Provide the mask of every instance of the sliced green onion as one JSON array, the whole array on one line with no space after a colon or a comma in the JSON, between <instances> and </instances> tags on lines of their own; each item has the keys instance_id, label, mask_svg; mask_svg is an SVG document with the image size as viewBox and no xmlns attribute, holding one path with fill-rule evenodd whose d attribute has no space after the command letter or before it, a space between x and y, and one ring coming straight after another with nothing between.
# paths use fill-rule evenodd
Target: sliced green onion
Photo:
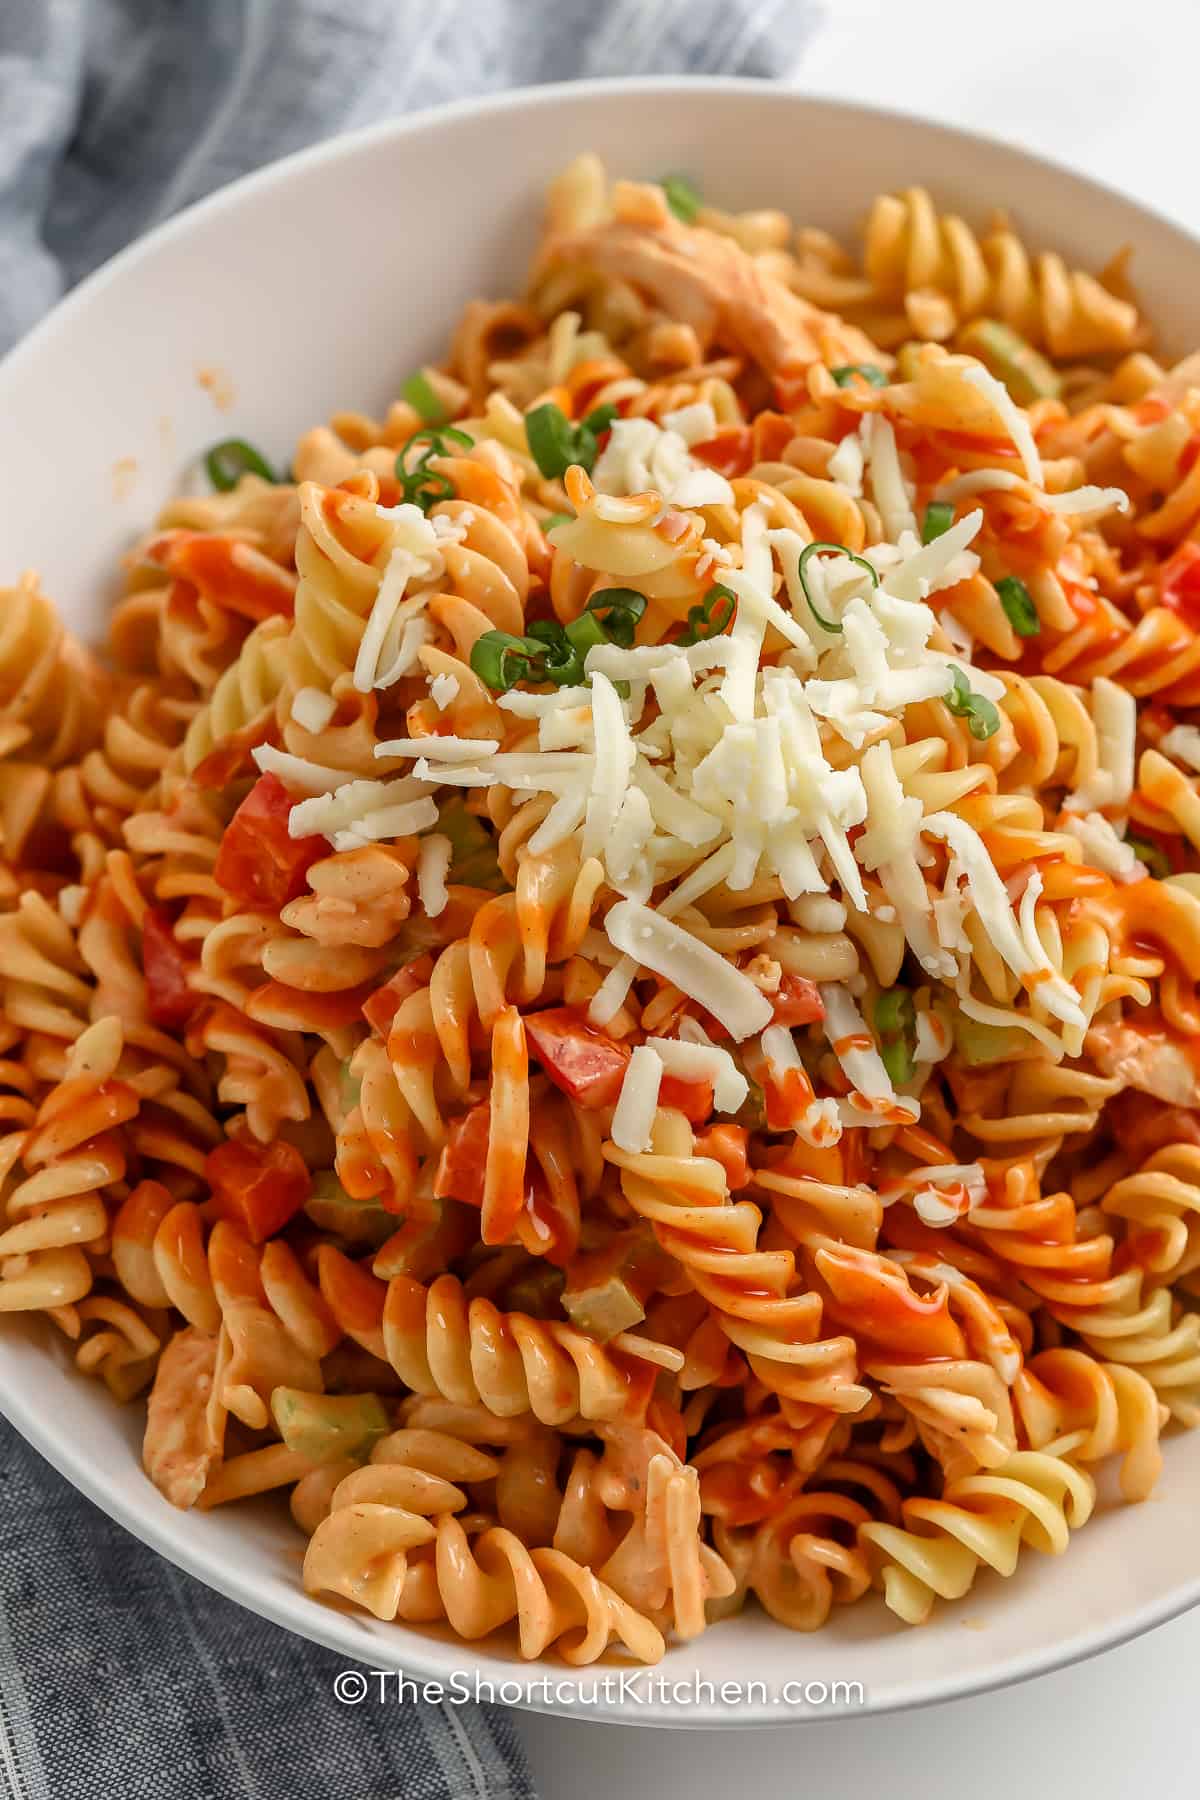
<instances>
[{"instance_id":1,"label":"sliced green onion","mask_svg":"<svg viewBox=\"0 0 1200 1800\"><path fill-rule=\"evenodd\" d=\"M599 435L608 429L617 415L616 407L608 403L594 409L578 424L572 423L554 402L546 402L525 414L526 437L530 452L541 474L548 479L560 478L573 465L581 466L590 473L596 460Z\"/></svg>"},{"instance_id":2,"label":"sliced green onion","mask_svg":"<svg viewBox=\"0 0 1200 1800\"><path fill-rule=\"evenodd\" d=\"M859 376L873 388L882 388L888 386L888 376L882 368L873 364L851 364L832 368L830 373L836 385L843 388L850 386L855 376Z\"/></svg>"},{"instance_id":3,"label":"sliced green onion","mask_svg":"<svg viewBox=\"0 0 1200 1800\"><path fill-rule=\"evenodd\" d=\"M864 558L849 551L847 547L839 543L817 541L806 546L800 555L798 563L798 576L813 618L823 629L832 634L842 634L843 628L840 621L825 619L818 611L812 599L805 575L805 566L811 557L818 553L823 552L846 557L870 575L874 588L879 586L879 575L871 563Z\"/></svg>"},{"instance_id":4,"label":"sliced green onion","mask_svg":"<svg viewBox=\"0 0 1200 1800\"><path fill-rule=\"evenodd\" d=\"M1128 833L1124 841L1133 851L1137 859L1144 864L1151 876L1157 879L1166 879L1171 873L1171 865L1165 851L1158 845L1133 833Z\"/></svg>"},{"instance_id":5,"label":"sliced green onion","mask_svg":"<svg viewBox=\"0 0 1200 1800\"><path fill-rule=\"evenodd\" d=\"M630 648L634 643L636 628L646 609L646 597L636 589L623 587L602 589L589 598L583 617L594 615L603 631L599 641L604 641L604 637L623 648ZM574 627L568 625L568 635L572 634ZM582 621L576 620L574 624L579 625Z\"/></svg>"},{"instance_id":6,"label":"sliced green onion","mask_svg":"<svg viewBox=\"0 0 1200 1800\"><path fill-rule=\"evenodd\" d=\"M278 484L280 479L260 452L243 439L229 439L216 444L207 452L204 459L206 471L215 490L222 492L231 491L245 473L252 473L273 484Z\"/></svg>"},{"instance_id":7,"label":"sliced green onion","mask_svg":"<svg viewBox=\"0 0 1200 1800\"><path fill-rule=\"evenodd\" d=\"M944 701L952 714L967 719L970 734L979 741L988 740L1000 727L1000 714L993 702L972 690L963 671L955 665L949 665L953 686Z\"/></svg>"},{"instance_id":8,"label":"sliced green onion","mask_svg":"<svg viewBox=\"0 0 1200 1800\"><path fill-rule=\"evenodd\" d=\"M618 416L618 408L613 403L605 403L591 410L584 418L580 429L598 436L610 428L613 422Z\"/></svg>"},{"instance_id":9,"label":"sliced green onion","mask_svg":"<svg viewBox=\"0 0 1200 1800\"><path fill-rule=\"evenodd\" d=\"M401 395L419 414L427 426L435 427L447 424L450 417L449 410L440 398L423 372L417 371L402 384Z\"/></svg>"},{"instance_id":10,"label":"sliced green onion","mask_svg":"<svg viewBox=\"0 0 1200 1800\"><path fill-rule=\"evenodd\" d=\"M646 609L646 597L637 590L611 587L593 595L580 615L565 626L555 619L541 619L530 624L525 638L499 631L485 632L476 642L470 654L470 666L492 691L504 692L520 681L549 682L563 687L584 684L586 657L592 648L611 642L627 648L633 645L636 626ZM624 698L629 698L629 683L616 683Z\"/></svg>"},{"instance_id":11,"label":"sliced green onion","mask_svg":"<svg viewBox=\"0 0 1200 1800\"><path fill-rule=\"evenodd\" d=\"M525 429L530 452L542 475L548 479L561 477L574 462L575 436L571 423L559 407L550 401L531 410L525 417Z\"/></svg>"},{"instance_id":12,"label":"sliced green onion","mask_svg":"<svg viewBox=\"0 0 1200 1800\"><path fill-rule=\"evenodd\" d=\"M678 174L669 174L661 178L661 185L671 212L684 224L693 223L703 203L700 193L686 177Z\"/></svg>"},{"instance_id":13,"label":"sliced green onion","mask_svg":"<svg viewBox=\"0 0 1200 1800\"><path fill-rule=\"evenodd\" d=\"M518 681L543 678L531 675L535 662L540 662L544 654L543 644L532 636L532 627L531 635L524 638L496 630L483 633L472 647L469 661L473 671L493 692L508 692Z\"/></svg>"},{"instance_id":14,"label":"sliced green onion","mask_svg":"<svg viewBox=\"0 0 1200 1800\"><path fill-rule=\"evenodd\" d=\"M725 633L732 623L736 606L736 597L729 588L715 583L708 591L701 603L688 610L686 628L677 641L687 645L712 639Z\"/></svg>"},{"instance_id":15,"label":"sliced green onion","mask_svg":"<svg viewBox=\"0 0 1200 1800\"><path fill-rule=\"evenodd\" d=\"M950 528L954 520L954 507L951 503L942 501L931 501L926 507L922 527L922 544L927 545L933 542Z\"/></svg>"},{"instance_id":16,"label":"sliced green onion","mask_svg":"<svg viewBox=\"0 0 1200 1800\"><path fill-rule=\"evenodd\" d=\"M898 1085L910 1079L915 1068L916 1016L911 993L907 988L897 986L880 993L875 1005L874 1026L879 1043L881 1059L893 1084Z\"/></svg>"},{"instance_id":17,"label":"sliced green onion","mask_svg":"<svg viewBox=\"0 0 1200 1800\"><path fill-rule=\"evenodd\" d=\"M541 521L541 527L543 534L547 534L561 525L573 522L575 515L564 513L554 513Z\"/></svg>"},{"instance_id":18,"label":"sliced green onion","mask_svg":"<svg viewBox=\"0 0 1200 1800\"><path fill-rule=\"evenodd\" d=\"M585 653L571 639L557 620L539 620L528 627L529 638L540 648L541 662L524 678L542 681L549 681L558 686L579 685L584 679L583 658Z\"/></svg>"},{"instance_id":19,"label":"sliced green onion","mask_svg":"<svg viewBox=\"0 0 1200 1800\"><path fill-rule=\"evenodd\" d=\"M996 582L996 591L1008 620L1017 636L1024 639L1040 635L1040 619L1034 602L1025 584L1014 576L1005 576Z\"/></svg>"},{"instance_id":20,"label":"sliced green onion","mask_svg":"<svg viewBox=\"0 0 1200 1800\"><path fill-rule=\"evenodd\" d=\"M412 435L397 453L395 464L396 477L401 486L403 502L417 505L425 513L437 501L455 498L455 491L452 481L442 473L431 469L429 465L434 456L449 456L453 453L446 442L466 449L473 446L475 440L460 428L448 426L427 426ZM410 470L405 460L413 446L422 444L427 447Z\"/></svg>"}]
</instances>

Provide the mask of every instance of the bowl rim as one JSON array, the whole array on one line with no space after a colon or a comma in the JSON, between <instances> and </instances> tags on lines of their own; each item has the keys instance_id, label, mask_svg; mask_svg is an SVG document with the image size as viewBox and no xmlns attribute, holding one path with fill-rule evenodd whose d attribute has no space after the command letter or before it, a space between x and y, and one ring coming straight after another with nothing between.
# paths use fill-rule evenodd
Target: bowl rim
<instances>
[{"instance_id":1,"label":"bowl rim","mask_svg":"<svg viewBox=\"0 0 1200 1800\"><path fill-rule=\"evenodd\" d=\"M621 95L632 99L677 98L684 95L746 97L783 110L817 110L853 121L909 128L952 148L982 145L992 157L1043 170L1057 185L1074 187L1079 196L1115 200L1151 222L1189 256L1200 255L1200 235L1111 182L1101 181L1054 157L1013 144L997 133L945 124L909 110L860 102L755 76L617 76L522 87L501 94L462 98L344 132L288 154L205 195L148 230L85 277L0 358L0 406L6 382L110 285L194 227L321 165L333 164L384 142L399 142L460 119L498 117L517 110L552 110L566 100ZM1200 1574L1106 1624L1086 1626L1050 1648L1012 1653L992 1668L963 1661L913 1694L902 1691L855 1709L799 1710L768 1704L706 1710L656 1705L580 1704L558 1698L525 1697L514 1703L525 1709L594 1722L694 1729L742 1729L753 1725L792 1726L922 1708L1010 1686L1119 1646L1200 1604ZM163 1519L111 1488L101 1494L84 1444L55 1433L50 1413L38 1410L24 1390L0 1387L0 1414L81 1495L175 1566L261 1618L361 1664L380 1666L354 1618L313 1603L297 1583L294 1593L265 1589L252 1601L216 1556L203 1554L204 1535L176 1542ZM410 1637L414 1679L437 1679L421 1669L420 1637ZM511 1664L513 1680L540 1665Z\"/></svg>"},{"instance_id":2,"label":"bowl rim","mask_svg":"<svg viewBox=\"0 0 1200 1800\"><path fill-rule=\"evenodd\" d=\"M215 189L150 227L84 277L0 357L0 384L97 294L144 258L190 229L258 192L267 192L309 168L336 161L381 142L417 136L428 128L472 116L485 118L519 110L552 108L568 96L584 99L612 94L675 97L690 93L732 97L753 95L765 104L817 108L846 118L908 126L944 139L946 144L981 145L1016 165L1033 163L1048 171L1056 181L1117 201L1148 218L1192 251L1200 250L1200 235L1113 183L1088 175L1065 161L1009 142L999 133L942 123L913 111L828 95L774 80L748 76L643 76L595 77L518 87L498 94L447 101L394 118L354 128L292 151Z\"/></svg>"}]
</instances>

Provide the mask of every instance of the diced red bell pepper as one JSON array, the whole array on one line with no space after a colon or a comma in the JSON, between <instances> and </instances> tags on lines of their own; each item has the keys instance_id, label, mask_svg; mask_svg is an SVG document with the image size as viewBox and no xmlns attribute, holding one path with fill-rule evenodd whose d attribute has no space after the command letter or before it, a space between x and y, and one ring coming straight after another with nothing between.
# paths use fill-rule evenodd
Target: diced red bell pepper
<instances>
[{"instance_id":1,"label":"diced red bell pepper","mask_svg":"<svg viewBox=\"0 0 1200 1800\"><path fill-rule=\"evenodd\" d=\"M152 1022L167 1030L178 1030L186 1024L200 997L189 987L187 977L189 962L174 936L168 915L158 909L148 908L144 918L142 933L142 961L146 982L147 1002Z\"/></svg>"},{"instance_id":2,"label":"diced red bell pepper","mask_svg":"<svg viewBox=\"0 0 1200 1800\"><path fill-rule=\"evenodd\" d=\"M779 989L773 997L773 1023L791 1027L819 1022L824 1018L825 1011L816 982L785 971L782 977Z\"/></svg>"},{"instance_id":3,"label":"diced red bell pepper","mask_svg":"<svg viewBox=\"0 0 1200 1800\"><path fill-rule=\"evenodd\" d=\"M753 448L752 463L783 460L785 451L798 434L795 421L783 413L766 409L756 415L752 428Z\"/></svg>"},{"instance_id":4,"label":"diced red bell pepper","mask_svg":"<svg viewBox=\"0 0 1200 1800\"><path fill-rule=\"evenodd\" d=\"M482 1209L491 1121L490 1102L484 1101L476 1105L450 1125L446 1143L441 1151L434 1186L434 1198L453 1198L477 1208Z\"/></svg>"},{"instance_id":5,"label":"diced red bell pepper","mask_svg":"<svg viewBox=\"0 0 1200 1800\"><path fill-rule=\"evenodd\" d=\"M530 1047L551 1081L562 1091L586 1108L600 1108L616 1103L631 1055L631 1049L590 1025L581 1009L563 1006L526 1017L524 1023Z\"/></svg>"},{"instance_id":6,"label":"diced red bell pepper","mask_svg":"<svg viewBox=\"0 0 1200 1800\"><path fill-rule=\"evenodd\" d=\"M204 599L221 608L257 622L274 615L292 615L298 577L243 540L219 534L171 528L143 546L140 555L145 560L194 585Z\"/></svg>"},{"instance_id":7,"label":"diced red bell pepper","mask_svg":"<svg viewBox=\"0 0 1200 1800\"><path fill-rule=\"evenodd\" d=\"M206 1171L216 1209L224 1216L240 1224L252 1243L261 1243L279 1231L304 1205L311 1191L311 1176L298 1149L283 1139L264 1145L232 1137L219 1145L206 1157Z\"/></svg>"},{"instance_id":8,"label":"diced red bell pepper","mask_svg":"<svg viewBox=\"0 0 1200 1800\"><path fill-rule=\"evenodd\" d=\"M693 1124L703 1124L711 1115L714 1103L714 1090L711 1082L702 1080L689 1080L669 1074L663 1074L658 1101L659 1106L680 1112Z\"/></svg>"},{"instance_id":9,"label":"diced red bell pepper","mask_svg":"<svg viewBox=\"0 0 1200 1800\"><path fill-rule=\"evenodd\" d=\"M699 1156L709 1157L721 1163L730 1189L736 1190L748 1185L749 1173L747 1146L748 1140L746 1129L733 1123L720 1123L694 1135L695 1153Z\"/></svg>"},{"instance_id":10,"label":"diced red bell pepper","mask_svg":"<svg viewBox=\"0 0 1200 1800\"><path fill-rule=\"evenodd\" d=\"M753 432L749 426L735 426L722 429L713 437L699 442L692 446L693 454L725 478L743 477L750 467L753 459Z\"/></svg>"},{"instance_id":11,"label":"diced red bell pepper","mask_svg":"<svg viewBox=\"0 0 1200 1800\"><path fill-rule=\"evenodd\" d=\"M1160 601L1163 605L1176 613L1193 629L1200 629L1200 543L1190 539L1184 541L1162 567L1159 576Z\"/></svg>"},{"instance_id":12,"label":"diced red bell pepper","mask_svg":"<svg viewBox=\"0 0 1200 1800\"><path fill-rule=\"evenodd\" d=\"M362 1016L386 1040L396 1012L403 1001L428 984L432 973L432 959L427 955L422 955L407 963L385 984L376 991L362 1006Z\"/></svg>"},{"instance_id":13,"label":"diced red bell pepper","mask_svg":"<svg viewBox=\"0 0 1200 1800\"><path fill-rule=\"evenodd\" d=\"M330 853L331 846L325 836L290 837L287 820L295 800L274 773L261 776L237 810L223 836L214 871L217 882L232 897L252 907L277 910L304 891L306 873L313 863Z\"/></svg>"}]
</instances>

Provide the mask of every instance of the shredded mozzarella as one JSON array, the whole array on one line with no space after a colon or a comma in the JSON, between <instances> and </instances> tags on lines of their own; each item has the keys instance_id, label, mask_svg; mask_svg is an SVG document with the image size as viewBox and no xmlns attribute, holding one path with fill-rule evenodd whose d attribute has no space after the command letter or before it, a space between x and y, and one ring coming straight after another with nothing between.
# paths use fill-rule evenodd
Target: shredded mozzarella
<instances>
[{"instance_id":1,"label":"shredded mozzarella","mask_svg":"<svg viewBox=\"0 0 1200 1800\"><path fill-rule=\"evenodd\" d=\"M337 709L337 704L331 695L311 685L298 690L292 702L291 717L302 729L314 735L323 731L333 717Z\"/></svg>"},{"instance_id":2,"label":"shredded mozzarella","mask_svg":"<svg viewBox=\"0 0 1200 1800\"><path fill-rule=\"evenodd\" d=\"M309 795L329 794L348 781L347 771L320 765L283 751L272 745L264 744L253 747L252 757L262 772L274 774L288 787Z\"/></svg>"},{"instance_id":3,"label":"shredded mozzarella","mask_svg":"<svg viewBox=\"0 0 1200 1800\"><path fill-rule=\"evenodd\" d=\"M418 898L425 914L431 918L438 917L445 910L449 897L446 883L453 852L450 838L438 833L433 833L421 839L416 870Z\"/></svg>"},{"instance_id":4,"label":"shredded mozzarella","mask_svg":"<svg viewBox=\"0 0 1200 1800\"><path fill-rule=\"evenodd\" d=\"M1123 883L1131 883L1147 878L1148 872L1130 845L1120 838L1109 821L1099 812L1091 812L1081 816L1075 815L1064 819L1063 830L1078 840L1089 864Z\"/></svg>"},{"instance_id":5,"label":"shredded mozzarella","mask_svg":"<svg viewBox=\"0 0 1200 1800\"><path fill-rule=\"evenodd\" d=\"M637 902L623 900L612 907L605 918L605 930L613 945L641 965L664 977L717 1019L737 1042L762 1030L770 1021L773 1009L770 1000L730 962L673 921Z\"/></svg>"},{"instance_id":6,"label":"shredded mozzarella","mask_svg":"<svg viewBox=\"0 0 1200 1800\"><path fill-rule=\"evenodd\" d=\"M387 782L361 779L346 781L344 775L334 793L318 795L293 806L289 814L288 831L293 838L351 830L367 841L419 832L437 823L437 808L424 783L406 776Z\"/></svg>"},{"instance_id":7,"label":"shredded mozzarella","mask_svg":"<svg viewBox=\"0 0 1200 1800\"><path fill-rule=\"evenodd\" d=\"M429 679L429 688L431 696L440 710L445 711L457 697L460 691L460 685L458 678L448 673L443 673Z\"/></svg>"},{"instance_id":8,"label":"shredded mozzarella","mask_svg":"<svg viewBox=\"0 0 1200 1800\"><path fill-rule=\"evenodd\" d=\"M833 1051L855 1093L915 1118L919 1116L919 1103L897 1095L878 1050L861 1014L843 985L825 982L818 987L825 1010L823 1029ZM864 1124L879 1123L878 1118L851 1114L848 1120L846 1107L840 1110L842 1121Z\"/></svg>"},{"instance_id":9,"label":"shredded mozzarella","mask_svg":"<svg viewBox=\"0 0 1200 1800\"><path fill-rule=\"evenodd\" d=\"M1200 728L1188 725L1177 725L1164 734L1157 747L1161 753L1200 772Z\"/></svg>"},{"instance_id":10,"label":"shredded mozzarella","mask_svg":"<svg viewBox=\"0 0 1200 1800\"><path fill-rule=\"evenodd\" d=\"M962 498L990 491L1019 491L1042 509L1064 516L1102 512L1115 508L1123 513L1130 510L1130 501L1124 490L1114 487L1104 488L1087 485L1065 492L1050 494L1011 471L994 469L968 471L935 490L935 499L953 503Z\"/></svg>"},{"instance_id":11,"label":"shredded mozzarella","mask_svg":"<svg viewBox=\"0 0 1200 1800\"><path fill-rule=\"evenodd\" d=\"M1026 417L1013 400L1004 384L980 363L973 363L962 371L964 379L982 395L1003 424L1022 459L1029 482L1036 488L1043 489L1043 471L1040 457Z\"/></svg>"},{"instance_id":12,"label":"shredded mozzarella","mask_svg":"<svg viewBox=\"0 0 1200 1800\"><path fill-rule=\"evenodd\" d=\"M427 758L434 751L439 761L453 763L474 761L479 758L495 755L500 747L498 740L466 739L447 734L421 737L414 739L403 738L377 742L374 751L375 758Z\"/></svg>"},{"instance_id":13,"label":"shredded mozzarella","mask_svg":"<svg viewBox=\"0 0 1200 1800\"><path fill-rule=\"evenodd\" d=\"M628 1153L639 1154L649 1149L664 1069L660 1056L649 1044L643 1044L634 1049L625 1073L619 1097L613 1113L610 1134L613 1142Z\"/></svg>"},{"instance_id":14,"label":"shredded mozzarella","mask_svg":"<svg viewBox=\"0 0 1200 1800\"><path fill-rule=\"evenodd\" d=\"M678 429L665 428L649 418L616 418L607 442L592 471L592 479L600 495L624 497L655 490L666 503L687 507L732 504L734 496L729 482L690 454L688 441ZM688 430L694 429L695 420L687 418Z\"/></svg>"},{"instance_id":15,"label":"shredded mozzarella","mask_svg":"<svg viewBox=\"0 0 1200 1800\"><path fill-rule=\"evenodd\" d=\"M665 1072L689 1081L707 1081L713 1084L715 1110L727 1113L735 1113L748 1097L749 1084L727 1051L709 1043L651 1037L646 1042L657 1052Z\"/></svg>"}]
</instances>

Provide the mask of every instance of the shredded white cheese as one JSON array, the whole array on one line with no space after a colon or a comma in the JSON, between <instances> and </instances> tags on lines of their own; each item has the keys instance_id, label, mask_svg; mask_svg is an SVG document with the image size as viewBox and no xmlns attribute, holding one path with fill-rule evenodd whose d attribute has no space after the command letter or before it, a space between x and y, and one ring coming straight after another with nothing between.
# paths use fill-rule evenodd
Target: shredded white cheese
<instances>
[{"instance_id":1,"label":"shredded white cheese","mask_svg":"<svg viewBox=\"0 0 1200 1800\"><path fill-rule=\"evenodd\" d=\"M432 919L441 915L448 902L447 879L453 852L450 838L438 833L432 833L421 839L416 870L418 898L425 914Z\"/></svg>"},{"instance_id":2,"label":"shredded white cheese","mask_svg":"<svg viewBox=\"0 0 1200 1800\"><path fill-rule=\"evenodd\" d=\"M1021 457L1030 483L1039 490L1043 487L1043 471L1040 456L1027 420L1010 395L1006 387L980 363L973 363L963 370L963 378L985 398L1008 432L1011 440Z\"/></svg>"},{"instance_id":3,"label":"shredded white cheese","mask_svg":"<svg viewBox=\"0 0 1200 1800\"><path fill-rule=\"evenodd\" d=\"M657 1052L665 1072L687 1081L707 1081L713 1085L715 1107L718 1112L735 1113L748 1097L749 1083L727 1051L710 1043L652 1037L646 1042Z\"/></svg>"},{"instance_id":4,"label":"shredded white cheese","mask_svg":"<svg viewBox=\"0 0 1200 1800\"><path fill-rule=\"evenodd\" d=\"M431 696L440 710L445 711L458 696L460 689L458 678L448 673L443 673L430 678L428 683Z\"/></svg>"},{"instance_id":5,"label":"shredded white cheese","mask_svg":"<svg viewBox=\"0 0 1200 1800\"><path fill-rule=\"evenodd\" d=\"M664 428L649 418L615 419L607 442L591 474L599 494L620 497L656 490L665 502L684 507L733 504L733 491L728 481L690 454L688 440L678 429ZM694 418L685 418L689 431L694 430Z\"/></svg>"},{"instance_id":6,"label":"shredded white cheese","mask_svg":"<svg viewBox=\"0 0 1200 1800\"><path fill-rule=\"evenodd\" d=\"M302 729L314 735L323 731L335 714L338 706L332 696L315 687L307 686L298 690L292 702L291 717Z\"/></svg>"},{"instance_id":7,"label":"shredded white cheese","mask_svg":"<svg viewBox=\"0 0 1200 1800\"><path fill-rule=\"evenodd\" d=\"M1161 753L1200 772L1200 728L1187 725L1176 725L1163 735L1157 747Z\"/></svg>"},{"instance_id":8,"label":"shredded white cheese","mask_svg":"<svg viewBox=\"0 0 1200 1800\"><path fill-rule=\"evenodd\" d=\"M613 1113L610 1134L613 1142L628 1152L639 1155L649 1149L664 1069L662 1061L654 1048L644 1043L634 1049L625 1073L619 1097Z\"/></svg>"},{"instance_id":9,"label":"shredded white cheese","mask_svg":"<svg viewBox=\"0 0 1200 1800\"><path fill-rule=\"evenodd\" d=\"M636 901L619 901L605 917L605 931L615 947L641 965L662 976L719 1020L735 1041L742 1041L763 1029L770 1021L773 1009L770 1000L728 960L674 922Z\"/></svg>"},{"instance_id":10,"label":"shredded white cheese","mask_svg":"<svg viewBox=\"0 0 1200 1800\"><path fill-rule=\"evenodd\" d=\"M347 771L317 764L267 744L253 747L252 758L262 772L274 774L288 787L309 795L328 794L347 783Z\"/></svg>"},{"instance_id":11,"label":"shredded white cheese","mask_svg":"<svg viewBox=\"0 0 1200 1800\"><path fill-rule=\"evenodd\" d=\"M1050 494L1011 471L994 469L971 470L935 490L935 499L954 503L963 498L990 491L1018 491L1042 509L1063 516L1090 514L1115 509L1126 513L1130 508L1129 497L1123 490L1115 487L1104 488L1087 485L1066 492Z\"/></svg>"},{"instance_id":12,"label":"shredded white cheese","mask_svg":"<svg viewBox=\"0 0 1200 1800\"><path fill-rule=\"evenodd\" d=\"M1089 864L1123 883L1130 883L1147 878L1148 871L1139 860L1131 846L1119 837L1110 822L1098 811L1081 815L1073 815L1063 820L1063 830L1076 838L1083 848L1085 857Z\"/></svg>"}]
</instances>

